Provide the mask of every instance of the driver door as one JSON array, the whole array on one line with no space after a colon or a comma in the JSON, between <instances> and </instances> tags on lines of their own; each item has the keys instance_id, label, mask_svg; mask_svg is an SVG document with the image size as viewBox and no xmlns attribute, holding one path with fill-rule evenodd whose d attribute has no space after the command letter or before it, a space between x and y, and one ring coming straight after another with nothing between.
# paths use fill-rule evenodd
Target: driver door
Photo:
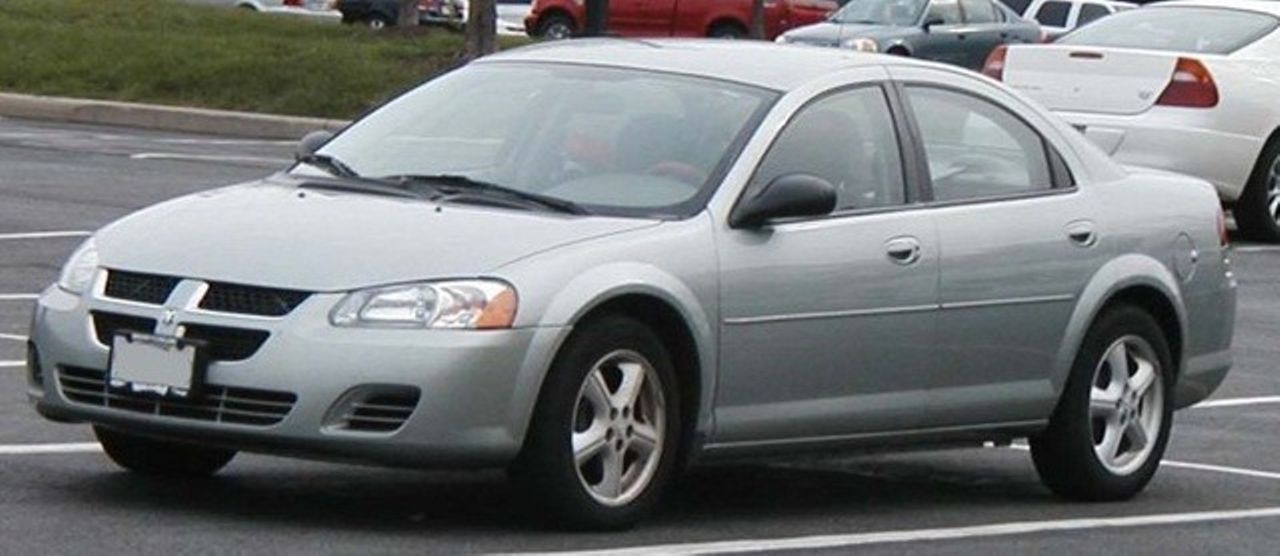
<instances>
[{"instance_id":1,"label":"driver door","mask_svg":"<svg viewBox=\"0 0 1280 556\"><path fill-rule=\"evenodd\" d=\"M965 44L970 30L965 25L958 0L931 0L921 23L935 22L917 37L913 56L924 59L960 65L964 65L966 54Z\"/></svg>"}]
</instances>

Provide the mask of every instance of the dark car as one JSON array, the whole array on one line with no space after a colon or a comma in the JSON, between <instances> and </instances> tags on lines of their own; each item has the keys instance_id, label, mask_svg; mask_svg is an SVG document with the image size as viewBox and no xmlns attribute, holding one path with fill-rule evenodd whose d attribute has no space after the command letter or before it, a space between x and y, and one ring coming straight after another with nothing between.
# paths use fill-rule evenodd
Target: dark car
<instances>
[{"instance_id":1,"label":"dark car","mask_svg":"<svg viewBox=\"0 0 1280 556\"><path fill-rule=\"evenodd\" d=\"M336 0L332 3L334 8L342 13L342 23L353 24L357 23L366 25L374 29L379 29L397 24L400 5L399 0ZM429 0L423 0L418 4L419 20L420 24L443 19L447 14L441 13L441 9L457 11L456 5L460 2L445 1L435 2Z\"/></svg>"},{"instance_id":2,"label":"dark car","mask_svg":"<svg viewBox=\"0 0 1280 556\"><path fill-rule=\"evenodd\" d=\"M780 36L777 42L844 48L870 52L881 52L922 58L979 69L991 51L1000 44L1043 42L1044 34L1037 23L1024 19L996 0L852 0L824 22L795 29Z\"/></svg>"}]
</instances>

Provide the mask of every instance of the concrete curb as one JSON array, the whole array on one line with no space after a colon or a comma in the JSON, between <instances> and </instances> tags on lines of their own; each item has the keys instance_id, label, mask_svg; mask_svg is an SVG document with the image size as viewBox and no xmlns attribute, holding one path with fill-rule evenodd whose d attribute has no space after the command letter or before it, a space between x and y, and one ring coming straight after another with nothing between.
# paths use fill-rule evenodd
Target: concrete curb
<instances>
[{"instance_id":1,"label":"concrete curb","mask_svg":"<svg viewBox=\"0 0 1280 556\"><path fill-rule=\"evenodd\" d=\"M84 99L0 93L0 116L66 122L116 125L152 129L271 139L296 139L311 131L322 129L336 130L346 125L346 121L338 120L219 110L167 106Z\"/></svg>"}]
</instances>

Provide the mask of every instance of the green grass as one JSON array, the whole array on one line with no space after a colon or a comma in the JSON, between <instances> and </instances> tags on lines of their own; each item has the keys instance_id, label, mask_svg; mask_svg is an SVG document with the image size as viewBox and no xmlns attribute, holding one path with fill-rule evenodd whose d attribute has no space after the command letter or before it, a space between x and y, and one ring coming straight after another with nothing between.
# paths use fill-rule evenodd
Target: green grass
<instances>
[{"instance_id":1,"label":"green grass","mask_svg":"<svg viewBox=\"0 0 1280 556\"><path fill-rule=\"evenodd\" d=\"M171 0L0 0L0 91L178 105L347 119L458 63L462 45L462 35L441 29L402 29L379 33L355 26L181 4Z\"/></svg>"}]
</instances>

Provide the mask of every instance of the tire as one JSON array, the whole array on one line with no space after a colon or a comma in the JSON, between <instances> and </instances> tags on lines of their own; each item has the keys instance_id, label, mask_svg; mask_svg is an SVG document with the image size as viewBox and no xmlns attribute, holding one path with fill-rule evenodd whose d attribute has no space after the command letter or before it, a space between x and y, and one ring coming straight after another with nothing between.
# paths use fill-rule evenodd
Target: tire
<instances>
[{"instance_id":1,"label":"tire","mask_svg":"<svg viewBox=\"0 0 1280 556\"><path fill-rule=\"evenodd\" d=\"M382 30L389 27L394 26L395 22L380 14L372 14L365 22L366 26L372 30Z\"/></svg>"},{"instance_id":2,"label":"tire","mask_svg":"<svg viewBox=\"0 0 1280 556\"><path fill-rule=\"evenodd\" d=\"M619 316L606 316L580 325L562 349L545 380L522 452L510 473L531 513L546 525L558 529L589 530L615 530L629 528L656 509L673 476L678 458L681 424L678 385L667 349L651 330L635 320ZM624 377L629 385L632 378L642 378L628 402L624 402ZM575 439L584 445L575 456Z\"/></svg>"},{"instance_id":3,"label":"tire","mask_svg":"<svg viewBox=\"0 0 1280 556\"><path fill-rule=\"evenodd\" d=\"M235 451L153 439L134 435L95 425L94 432L109 458L123 468L142 475L185 477L204 477L212 475L229 463L235 455Z\"/></svg>"},{"instance_id":4,"label":"tire","mask_svg":"<svg viewBox=\"0 0 1280 556\"><path fill-rule=\"evenodd\" d=\"M719 23L712 26L706 35L710 38L733 40L739 40L747 37L748 31L740 25L735 23Z\"/></svg>"},{"instance_id":5,"label":"tire","mask_svg":"<svg viewBox=\"0 0 1280 556\"><path fill-rule=\"evenodd\" d=\"M1114 501L1130 499L1142 491L1153 476L1165 451L1172 423L1174 369L1167 341L1161 328L1151 315L1133 306L1121 305L1105 311L1087 332L1062 396L1046 430L1030 439L1033 461L1043 484L1058 496L1079 501ZM1124 361L1125 375L1111 374L1112 361ZM1135 383L1147 383L1147 388L1131 389ZM1138 433L1146 439L1139 448ZM1094 388L1100 383L1107 388Z\"/></svg>"},{"instance_id":6,"label":"tire","mask_svg":"<svg viewBox=\"0 0 1280 556\"><path fill-rule=\"evenodd\" d=\"M1273 140L1263 151L1240 198L1232 209L1233 214L1242 234L1249 239L1271 243L1280 243L1280 140Z\"/></svg>"},{"instance_id":7,"label":"tire","mask_svg":"<svg viewBox=\"0 0 1280 556\"><path fill-rule=\"evenodd\" d=\"M556 13L543 17L539 23L536 31L537 37L548 40L559 40L571 38L575 32L573 21L565 15Z\"/></svg>"},{"instance_id":8,"label":"tire","mask_svg":"<svg viewBox=\"0 0 1280 556\"><path fill-rule=\"evenodd\" d=\"M895 46L887 50L885 54L896 56L907 57L911 57L911 53L904 48Z\"/></svg>"}]
</instances>

